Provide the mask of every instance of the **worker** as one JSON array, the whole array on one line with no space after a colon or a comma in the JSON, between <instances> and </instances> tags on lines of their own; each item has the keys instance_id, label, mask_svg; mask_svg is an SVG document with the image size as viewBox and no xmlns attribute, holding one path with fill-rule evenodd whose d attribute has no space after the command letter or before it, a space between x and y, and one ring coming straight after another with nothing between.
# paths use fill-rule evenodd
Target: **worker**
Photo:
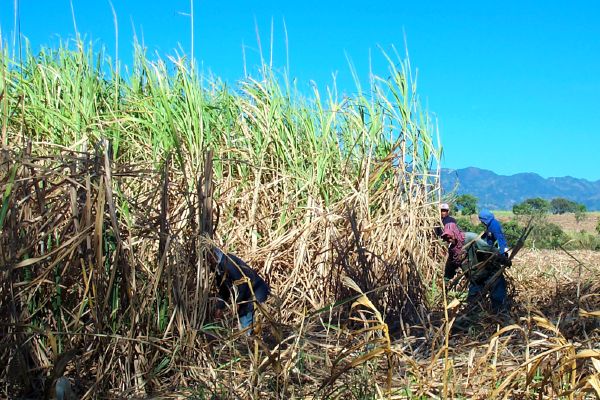
<instances>
[{"instance_id":1,"label":"worker","mask_svg":"<svg viewBox=\"0 0 600 400\"><path fill-rule=\"evenodd\" d=\"M445 278L447 272L450 279L455 273L456 269L460 266L469 281L469 289L467 302L471 304L482 298L484 288L488 287L492 308L495 313L508 311L506 282L503 273L498 274L502 267L511 265L510 259L498 251L496 247L481 239L479 234L470 232L462 233L454 224L450 223L445 227L442 239L449 244L449 256L445 270Z\"/></svg>"},{"instance_id":2,"label":"worker","mask_svg":"<svg viewBox=\"0 0 600 400\"><path fill-rule=\"evenodd\" d=\"M456 224L457 223L455 219L451 216L449 215L450 211L450 207L449 207L448 203L441 203L440 206L440 218L442 223L441 227L439 226L435 229L437 236L441 236L444 230L444 228L448 223L452 223Z\"/></svg>"},{"instance_id":3,"label":"worker","mask_svg":"<svg viewBox=\"0 0 600 400\"><path fill-rule=\"evenodd\" d=\"M493 213L486 209L482 209L479 214L479 219L481 223L485 226L485 231L482 236L482 237L489 245L497 247L499 253L504 254L508 257L508 247L506 239L501 225L499 221L495 219L495 217Z\"/></svg>"},{"instance_id":4,"label":"worker","mask_svg":"<svg viewBox=\"0 0 600 400\"><path fill-rule=\"evenodd\" d=\"M231 253L225 254L215 246L208 253L208 261L216 275L216 281L218 289L218 300L215 315L217 319L222 317L226 304L232 297L236 305L241 329L246 329L249 336L253 331L255 303L262 303L266 301L270 291L268 284L251 268L242 259Z\"/></svg>"}]
</instances>

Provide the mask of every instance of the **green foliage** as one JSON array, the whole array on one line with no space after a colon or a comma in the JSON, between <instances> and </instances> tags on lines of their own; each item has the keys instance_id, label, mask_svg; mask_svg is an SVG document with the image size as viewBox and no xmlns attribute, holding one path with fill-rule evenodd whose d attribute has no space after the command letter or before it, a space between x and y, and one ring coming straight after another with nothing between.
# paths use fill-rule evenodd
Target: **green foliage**
<instances>
[{"instance_id":1,"label":"green foliage","mask_svg":"<svg viewBox=\"0 0 600 400\"><path fill-rule=\"evenodd\" d=\"M470 217L459 216L455 218L457 222L458 227L464 232L469 232L480 233L483 231L483 227L480 223L474 224L472 223Z\"/></svg>"},{"instance_id":2,"label":"green foliage","mask_svg":"<svg viewBox=\"0 0 600 400\"><path fill-rule=\"evenodd\" d=\"M550 209L550 203L546 200L538 197L536 198L530 198L523 201L522 203L516 204L513 207L513 213L516 215L543 215L547 213Z\"/></svg>"},{"instance_id":3,"label":"green foliage","mask_svg":"<svg viewBox=\"0 0 600 400\"><path fill-rule=\"evenodd\" d=\"M531 211L529 207L522 203L514 204L512 210L515 215L529 215Z\"/></svg>"},{"instance_id":4,"label":"green foliage","mask_svg":"<svg viewBox=\"0 0 600 400\"><path fill-rule=\"evenodd\" d=\"M464 194L457 197L455 204L456 209L459 210L462 215L469 216L475 214L477 211L477 204L478 200L475 196L468 194Z\"/></svg>"},{"instance_id":5,"label":"green foliage","mask_svg":"<svg viewBox=\"0 0 600 400\"><path fill-rule=\"evenodd\" d=\"M573 201L563 198L553 198L550 203L550 211L554 214L574 213L578 210L579 204Z\"/></svg>"},{"instance_id":6,"label":"green foliage","mask_svg":"<svg viewBox=\"0 0 600 400\"><path fill-rule=\"evenodd\" d=\"M598 218L597 219L597 223L595 228L596 232L600 235L600 217Z\"/></svg>"},{"instance_id":7,"label":"green foliage","mask_svg":"<svg viewBox=\"0 0 600 400\"><path fill-rule=\"evenodd\" d=\"M247 77L233 89L212 75L203 75L186 63L185 58L151 61L138 46L134 55L133 68L125 75L119 75L102 51L95 54L92 47L79 42L75 51L63 44L57 49L43 49L38 56L27 49L21 68L5 68L7 87L2 100L15 116L9 120L8 135L22 131L31 132L31 139L79 148L84 143L95 143L104 138L110 139L117 163L153 161L158 164L169 154L173 154L181 170L198 167L206 148L216 149L214 171L218 180L224 177L240 178L239 191L253 191L255 183L265 180L273 181L281 193L293 193L296 204L283 206L275 231L288 229L310 200L317 199L326 207L344 198L350 192L342 175L358 176L363 160L368 156L382 159L396 153L402 143L413 143L414 149L410 163L414 171L429 171L431 161L440 157L432 139L430 121L413 97L416 87L406 81L407 63L398 62L383 54L390 61L387 79L373 79L373 86L351 98L339 99L331 93L321 93L316 86L309 96L299 93L295 87L289 86L289 76L279 76L267 67L259 73L259 79ZM389 171L376 177L373 185L384 185L391 176ZM275 171L293 179L291 186L271 174ZM188 173L190 192L196 183L193 173Z\"/></svg>"},{"instance_id":8,"label":"green foliage","mask_svg":"<svg viewBox=\"0 0 600 400\"><path fill-rule=\"evenodd\" d=\"M556 224L544 221L540 221L535 225L528 239L529 245L541 249L554 249L563 244L569 240L569 236Z\"/></svg>"},{"instance_id":9,"label":"green foliage","mask_svg":"<svg viewBox=\"0 0 600 400\"><path fill-rule=\"evenodd\" d=\"M509 247L515 245L523 232L523 227L516 220L512 220L501 224Z\"/></svg>"},{"instance_id":10,"label":"green foliage","mask_svg":"<svg viewBox=\"0 0 600 400\"><path fill-rule=\"evenodd\" d=\"M600 237L594 235L585 231L581 231L573 234L570 241L564 246L568 249L584 249L596 251L600 250Z\"/></svg>"}]
</instances>

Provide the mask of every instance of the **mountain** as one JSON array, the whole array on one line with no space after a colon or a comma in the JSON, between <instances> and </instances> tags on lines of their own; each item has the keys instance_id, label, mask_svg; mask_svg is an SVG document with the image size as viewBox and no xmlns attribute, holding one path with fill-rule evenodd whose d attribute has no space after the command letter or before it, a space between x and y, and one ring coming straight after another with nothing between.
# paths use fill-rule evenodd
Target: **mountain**
<instances>
[{"instance_id":1,"label":"mountain","mask_svg":"<svg viewBox=\"0 0 600 400\"><path fill-rule=\"evenodd\" d=\"M521 173L509 176L499 175L491 171L472 167L461 169L442 169L441 174L442 189L444 193L449 193L455 190L457 194L471 194L478 198L480 207L484 207L495 210L511 210L514 204L519 203L528 198L540 197L549 200L560 197L584 204L588 210L600 210L600 180L594 182L571 177L553 177L546 179L535 173Z\"/></svg>"}]
</instances>

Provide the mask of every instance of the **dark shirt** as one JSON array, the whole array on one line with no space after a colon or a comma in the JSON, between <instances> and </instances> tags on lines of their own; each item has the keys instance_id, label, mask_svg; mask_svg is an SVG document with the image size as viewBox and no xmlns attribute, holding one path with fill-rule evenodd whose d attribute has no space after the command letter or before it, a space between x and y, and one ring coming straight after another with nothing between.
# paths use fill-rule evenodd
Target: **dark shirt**
<instances>
[{"instance_id":1,"label":"dark shirt","mask_svg":"<svg viewBox=\"0 0 600 400\"><path fill-rule=\"evenodd\" d=\"M445 227L448 223L455 223L456 225L456 221L452 216L448 215L446 217L442 218L442 222Z\"/></svg>"},{"instance_id":2,"label":"dark shirt","mask_svg":"<svg viewBox=\"0 0 600 400\"><path fill-rule=\"evenodd\" d=\"M253 291L258 302L264 302L268 294L269 290L268 286L262 278L240 258L230 253L223 255L216 269L216 277L219 293L219 297L222 301L218 301L217 308L223 308L229 299L234 285L236 285L238 294L236 300L238 304L246 303L253 300ZM253 290L251 292L248 282L251 284ZM247 278L247 282L242 281L242 278Z\"/></svg>"},{"instance_id":3,"label":"dark shirt","mask_svg":"<svg viewBox=\"0 0 600 400\"><path fill-rule=\"evenodd\" d=\"M446 217L442 218L442 222L443 226L441 226L435 227L435 232L438 237L441 237L443 233L444 229L445 226L449 223L455 223L456 225L456 221L452 216L448 215Z\"/></svg>"}]
</instances>

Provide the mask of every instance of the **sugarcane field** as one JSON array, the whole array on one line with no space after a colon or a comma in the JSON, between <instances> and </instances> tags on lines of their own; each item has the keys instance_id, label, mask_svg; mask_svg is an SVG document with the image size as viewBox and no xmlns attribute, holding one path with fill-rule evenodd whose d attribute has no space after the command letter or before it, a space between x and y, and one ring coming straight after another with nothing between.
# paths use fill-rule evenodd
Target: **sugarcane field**
<instances>
[{"instance_id":1,"label":"sugarcane field","mask_svg":"<svg viewBox=\"0 0 600 400\"><path fill-rule=\"evenodd\" d=\"M201 69L191 56L157 57L138 42L131 46L132 64L121 68L113 54L81 37L36 51L24 43L16 51L0 30L0 399L592 399L600 397L600 214L584 207L551 211L549 202L526 201L507 211L479 206L470 213L461 197L443 187L444 136L435 117L419 97L417 72L405 51L377 49L386 67L365 77L367 84L350 94L314 84L311 90L299 90L289 74L265 62L233 84Z\"/></svg>"}]
</instances>

